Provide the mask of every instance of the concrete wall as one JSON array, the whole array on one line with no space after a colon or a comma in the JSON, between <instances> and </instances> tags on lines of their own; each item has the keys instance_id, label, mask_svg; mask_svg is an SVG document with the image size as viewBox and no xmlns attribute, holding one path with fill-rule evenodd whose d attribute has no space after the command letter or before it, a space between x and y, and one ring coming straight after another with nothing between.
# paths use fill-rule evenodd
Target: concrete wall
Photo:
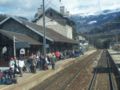
<instances>
[{"instance_id":1,"label":"concrete wall","mask_svg":"<svg viewBox=\"0 0 120 90\"><path fill-rule=\"evenodd\" d=\"M54 20L49 19L51 18L46 17L46 27L50 28L59 33L68 38L72 39L73 38L72 31L72 27L66 24L63 25ZM36 24L41 25L43 25L43 18L40 18L36 23Z\"/></svg>"},{"instance_id":2,"label":"concrete wall","mask_svg":"<svg viewBox=\"0 0 120 90\"><path fill-rule=\"evenodd\" d=\"M72 27L71 27L68 25L66 25L67 34L66 32L67 36L68 37L71 39L73 39L73 36Z\"/></svg>"}]
</instances>

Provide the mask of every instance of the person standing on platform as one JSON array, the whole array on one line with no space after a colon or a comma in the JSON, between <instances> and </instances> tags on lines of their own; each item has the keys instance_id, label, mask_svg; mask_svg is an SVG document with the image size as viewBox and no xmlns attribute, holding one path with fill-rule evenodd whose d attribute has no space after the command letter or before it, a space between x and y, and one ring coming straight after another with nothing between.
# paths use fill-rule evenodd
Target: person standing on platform
<instances>
[{"instance_id":1,"label":"person standing on platform","mask_svg":"<svg viewBox=\"0 0 120 90\"><path fill-rule=\"evenodd\" d=\"M21 78L23 75L23 68L25 65L23 58L20 58L18 61L18 66Z\"/></svg>"},{"instance_id":2,"label":"person standing on platform","mask_svg":"<svg viewBox=\"0 0 120 90\"><path fill-rule=\"evenodd\" d=\"M14 70L15 68L15 63L14 58L11 57L9 64L9 67Z\"/></svg>"},{"instance_id":3,"label":"person standing on platform","mask_svg":"<svg viewBox=\"0 0 120 90\"><path fill-rule=\"evenodd\" d=\"M57 60L60 60L60 53L61 52L57 51L53 54L56 56Z\"/></svg>"},{"instance_id":4,"label":"person standing on platform","mask_svg":"<svg viewBox=\"0 0 120 90\"><path fill-rule=\"evenodd\" d=\"M53 52L51 60L52 69L54 70L55 68L56 57L55 56Z\"/></svg>"},{"instance_id":5,"label":"person standing on platform","mask_svg":"<svg viewBox=\"0 0 120 90\"><path fill-rule=\"evenodd\" d=\"M33 55L33 57L31 65L31 71L32 73L36 73L36 67L37 63L36 59L36 55Z\"/></svg>"}]
</instances>

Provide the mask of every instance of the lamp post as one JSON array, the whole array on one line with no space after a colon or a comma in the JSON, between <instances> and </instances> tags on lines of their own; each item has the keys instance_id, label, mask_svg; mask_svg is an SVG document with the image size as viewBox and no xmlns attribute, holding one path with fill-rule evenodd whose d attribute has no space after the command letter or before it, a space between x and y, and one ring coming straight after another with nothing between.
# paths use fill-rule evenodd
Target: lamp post
<instances>
[{"instance_id":1,"label":"lamp post","mask_svg":"<svg viewBox=\"0 0 120 90\"><path fill-rule=\"evenodd\" d=\"M14 57L16 57L16 49L15 40L15 36L13 36L13 47L14 51L13 49L14 53Z\"/></svg>"},{"instance_id":2,"label":"lamp post","mask_svg":"<svg viewBox=\"0 0 120 90\"><path fill-rule=\"evenodd\" d=\"M46 56L46 34L45 21L45 0L43 0L43 29L44 33L43 42L43 47L44 59Z\"/></svg>"}]
</instances>

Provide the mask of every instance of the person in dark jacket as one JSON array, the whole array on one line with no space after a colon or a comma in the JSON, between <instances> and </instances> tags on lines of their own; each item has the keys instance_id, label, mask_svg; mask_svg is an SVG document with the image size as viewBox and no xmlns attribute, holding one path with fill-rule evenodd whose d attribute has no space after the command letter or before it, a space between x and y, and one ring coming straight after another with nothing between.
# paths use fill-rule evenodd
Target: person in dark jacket
<instances>
[{"instance_id":1,"label":"person in dark jacket","mask_svg":"<svg viewBox=\"0 0 120 90\"><path fill-rule=\"evenodd\" d=\"M32 73L36 73L36 64L37 66L36 56L34 55L32 60L31 67Z\"/></svg>"}]
</instances>

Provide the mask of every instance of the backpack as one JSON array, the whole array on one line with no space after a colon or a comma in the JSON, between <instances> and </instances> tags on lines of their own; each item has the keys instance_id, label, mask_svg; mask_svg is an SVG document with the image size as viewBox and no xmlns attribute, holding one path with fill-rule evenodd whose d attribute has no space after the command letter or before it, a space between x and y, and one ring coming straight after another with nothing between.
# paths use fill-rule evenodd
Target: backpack
<instances>
[{"instance_id":1,"label":"backpack","mask_svg":"<svg viewBox=\"0 0 120 90\"><path fill-rule=\"evenodd\" d=\"M3 72L0 72L0 80L3 76Z\"/></svg>"},{"instance_id":2,"label":"backpack","mask_svg":"<svg viewBox=\"0 0 120 90\"><path fill-rule=\"evenodd\" d=\"M11 85L13 83L12 79L8 79L8 77L5 81L6 86L7 85Z\"/></svg>"},{"instance_id":3,"label":"backpack","mask_svg":"<svg viewBox=\"0 0 120 90\"><path fill-rule=\"evenodd\" d=\"M13 78L12 81L12 83L16 84L17 83L17 79L15 78Z\"/></svg>"}]
</instances>

